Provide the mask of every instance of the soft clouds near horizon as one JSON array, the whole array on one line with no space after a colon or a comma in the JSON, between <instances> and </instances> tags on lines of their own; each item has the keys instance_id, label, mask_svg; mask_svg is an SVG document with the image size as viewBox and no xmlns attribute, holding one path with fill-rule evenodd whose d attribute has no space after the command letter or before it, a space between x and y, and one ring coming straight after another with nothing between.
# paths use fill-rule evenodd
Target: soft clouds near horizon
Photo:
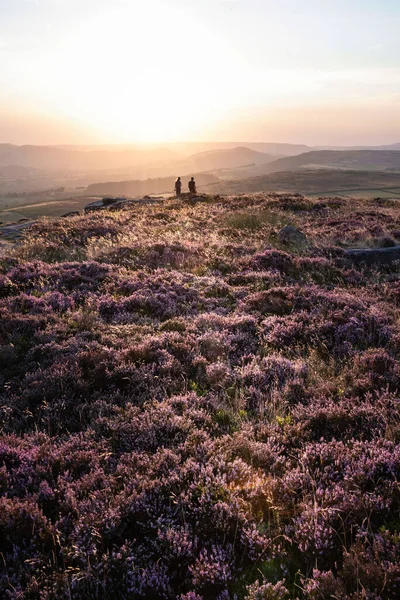
<instances>
[{"instance_id":1,"label":"soft clouds near horizon","mask_svg":"<svg viewBox=\"0 0 400 600\"><path fill-rule=\"evenodd\" d=\"M310 144L381 144L400 141L400 3L393 0L354 0L350 3L339 0L81 0L0 0L0 142L28 143L151 142L191 139L304 142Z\"/></svg>"}]
</instances>

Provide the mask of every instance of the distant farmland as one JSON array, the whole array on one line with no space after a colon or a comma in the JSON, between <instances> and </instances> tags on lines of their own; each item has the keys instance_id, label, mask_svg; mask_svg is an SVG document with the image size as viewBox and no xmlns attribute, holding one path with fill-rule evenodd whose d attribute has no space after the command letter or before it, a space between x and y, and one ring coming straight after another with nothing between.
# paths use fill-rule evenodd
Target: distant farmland
<instances>
[{"instance_id":1,"label":"distant farmland","mask_svg":"<svg viewBox=\"0 0 400 600\"><path fill-rule=\"evenodd\" d=\"M83 211L84 206L90 202L93 198L86 196L81 196L65 198L55 198L53 195L49 196L44 195L36 198L28 197L9 198L0 196L0 222L6 223L15 222L22 218L34 219L45 216L54 217L59 217L66 213L73 211Z\"/></svg>"},{"instance_id":2,"label":"distant farmland","mask_svg":"<svg viewBox=\"0 0 400 600\"><path fill-rule=\"evenodd\" d=\"M344 195L372 197L380 196L400 198L400 173L390 173L375 171L350 171L330 169L316 169L314 170L307 170L280 172L267 175L231 181L226 181L208 186L207 190L217 193L228 194L277 191L282 192L298 192L310 195Z\"/></svg>"}]
</instances>

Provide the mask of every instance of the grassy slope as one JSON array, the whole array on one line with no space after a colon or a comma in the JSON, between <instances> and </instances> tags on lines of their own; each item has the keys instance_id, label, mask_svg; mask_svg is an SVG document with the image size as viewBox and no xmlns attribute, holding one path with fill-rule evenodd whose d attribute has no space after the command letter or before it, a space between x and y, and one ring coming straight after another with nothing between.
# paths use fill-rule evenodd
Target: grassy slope
<instances>
[{"instance_id":1,"label":"grassy slope","mask_svg":"<svg viewBox=\"0 0 400 600\"><path fill-rule=\"evenodd\" d=\"M159 205L38 223L18 248L0 262L0 554L0 596L15 598L129 599L133 598L195 600L240 598L256 599L397 598L399 578L400 493L400 428L398 404L400 341L398 267L372 272L354 270L343 257L341 246L383 246L400 241L400 209L396 203L327 198L324 203L299 197L261 194L239 198L208 199L195 206L171 200ZM297 225L308 237L307 246L282 248L276 233L285 224Z\"/></svg>"},{"instance_id":2,"label":"grassy slope","mask_svg":"<svg viewBox=\"0 0 400 600\"><path fill-rule=\"evenodd\" d=\"M325 195L333 194L339 191L348 191L349 195L357 193L360 189L360 194L369 189L378 191L376 195L379 196L379 190L393 190L393 197L399 197L400 181L400 174L394 173L385 173L373 171L355 171L328 169L311 169L307 170L280 172L267 175L239 179L209 186L206 189L216 193L229 194L235 194L276 191L281 192L298 192L306 194L316 194Z\"/></svg>"},{"instance_id":3,"label":"grassy slope","mask_svg":"<svg viewBox=\"0 0 400 600\"><path fill-rule=\"evenodd\" d=\"M287 157L279 159L268 165L269 172L274 172L289 171L294 169L311 167L316 165L331 168L359 169L364 171L371 170L392 169L400 171L400 152L396 151L386 151L364 150L354 151L348 150L346 151L312 151L293 157Z\"/></svg>"}]
</instances>

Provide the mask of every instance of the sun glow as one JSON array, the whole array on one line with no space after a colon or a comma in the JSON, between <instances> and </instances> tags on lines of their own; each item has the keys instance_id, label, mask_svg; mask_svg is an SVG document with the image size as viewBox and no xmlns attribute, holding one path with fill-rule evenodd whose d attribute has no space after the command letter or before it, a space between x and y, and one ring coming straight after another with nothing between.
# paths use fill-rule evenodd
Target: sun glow
<instances>
[{"instance_id":1,"label":"sun glow","mask_svg":"<svg viewBox=\"0 0 400 600\"><path fill-rule=\"evenodd\" d=\"M79 25L72 40L53 55L46 57L40 68L41 77L40 88L50 85L48 102L52 101L51 89L62 88L65 92L62 99L53 94L57 110L62 110L66 116L83 121L122 141L135 139L144 142L182 138L201 129L205 122L220 118L226 108L226 97L211 98L221 76L229 76L230 59L228 49L208 28L194 20L187 10L172 8L152 1L144 3L120 4ZM215 115L210 114L210 105L214 107Z\"/></svg>"},{"instance_id":2,"label":"sun glow","mask_svg":"<svg viewBox=\"0 0 400 600\"><path fill-rule=\"evenodd\" d=\"M84 141L89 136L99 142L159 142L181 140L239 139L293 141L323 144L327 138L337 144L336 137L345 135L356 143L366 143L360 131L369 131L372 139L392 140L399 129L398 93L400 81L393 21L388 44L370 46L371 60L367 52L360 53L366 35L376 38L375 25L362 24L357 44L347 18L335 13L341 28L347 32L339 53L334 25L325 22L327 8L312 9L285 12L283 4L265 0L234 2L226 0L69 0L65 3L58 0L5 0L8 7L0 25L0 134L5 141L20 138L28 141L50 139L55 143L73 138ZM380 31L387 31L388 21L380 21ZM17 4L25 8L19 15ZM378 123L384 119L384 131Z\"/></svg>"}]
</instances>

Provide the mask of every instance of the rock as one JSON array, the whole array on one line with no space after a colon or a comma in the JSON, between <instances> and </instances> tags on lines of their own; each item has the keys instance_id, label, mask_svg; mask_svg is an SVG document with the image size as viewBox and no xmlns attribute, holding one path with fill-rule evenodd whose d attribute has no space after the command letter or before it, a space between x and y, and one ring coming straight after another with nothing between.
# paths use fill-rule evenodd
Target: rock
<instances>
[{"instance_id":1,"label":"rock","mask_svg":"<svg viewBox=\"0 0 400 600\"><path fill-rule=\"evenodd\" d=\"M0 234L2 238L8 241L12 241L13 242L18 240L22 237L23 231L30 227L35 221L28 221L21 223L14 223L1 226L0 230Z\"/></svg>"},{"instance_id":2,"label":"rock","mask_svg":"<svg viewBox=\"0 0 400 600\"><path fill-rule=\"evenodd\" d=\"M104 206L102 201L96 201L89 204L84 207L84 211L86 214L92 212L106 209L106 206Z\"/></svg>"},{"instance_id":3,"label":"rock","mask_svg":"<svg viewBox=\"0 0 400 600\"><path fill-rule=\"evenodd\" d=\"M288 245L292 245L303 246L307 244L307 238L304 233L295 227L291 226L285 226L280 230L278 234L279 240L282 244Z\"/></svg>"},{"instance_id":4,"label":"rock","mask_svg":"<svg viewBox=\"0 0 400 600\"><path fill-rule=\"evenodd\" d=\"M394 246L396 247L372 249L351 249L346 251L346 257L356 264L363 264L367 265L378 264L389 264L400 259L400 246Z\"/></svg>"},{"instance_id":5,"label":"rock","mask_svg":"<svg viewBox=\"0 0 400 600\"><path fill-rule=\"evenodd\" d=\"M396 247L397 244L396 243L393 238L387 236L380 239L380 247L383 248L391 248Z\"/></svg>"},{"instance_id":6,"label":"rock","mask_svg":"<svg viewBox=\"0 0 400 600\"><path fill-rule=\"evenodd\" d=\"M101 202L103 206L109 206L118 202L119 199L118 198L110 197L104 197Z\"/></svg>"},{"instance_id":7,"label":"rock","mask_svg":"<svg viewBox=\"0 0 400 600\"><path fill-rule=\"evenodd\" d=\"M75 216L79 216L80 214L80 212L78 211L72 211L62 215L62 218L72 217Z\"/></svg>"},{"instance_id":8,"label":"rock","mask_svg":"<svg viewBox=\"0 0 400 600\"><path fill-rule=\"evenodd\" d=\"M114 198L108 197L101 200L95 201L85 206L84 209L85 214L97 211L106 210L115 211L120 210L126 206L131 205L143 205L160 203L161 199L157 198L153 198L149 196L145 196L144 198L140 199L129 199L125 197Z\"/></svg>"}]
</instances>

